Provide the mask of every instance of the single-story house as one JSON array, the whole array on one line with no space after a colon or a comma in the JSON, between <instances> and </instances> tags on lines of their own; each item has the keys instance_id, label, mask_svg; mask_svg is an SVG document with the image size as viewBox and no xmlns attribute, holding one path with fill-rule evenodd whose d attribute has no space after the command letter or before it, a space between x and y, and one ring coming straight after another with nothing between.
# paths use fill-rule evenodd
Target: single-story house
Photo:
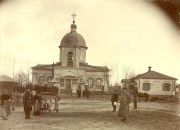
<instances>
[{"instance_id":1,"label":"single-story house","mask_svg":"<svg viewBox=\"0 0 180 130\"><path fill-rule=\"evenodd\" d=\"M4 89L5 91L5 89L9 91L9 93L14 92L16 90L17 82L8 76L6 75L0 75L0 94L4 93L3 92Z\"/></svg>"},{"instance_id":2,"label":"single-story house","mask_svg":"<svg viewBox=\"0 0 180 130\"><path fill-rule=\"evenodd\" d=\"M150 95L173 95L176 89L176 83L177 79L173 77L151 70L151 67L147 67L149 68L148 71L142 74L140 74L135 77L131 79L135 83L134 87L136 87L138 91L138 92L145 93L145 92L149 94Z\"/></svg>"}]
</instances>

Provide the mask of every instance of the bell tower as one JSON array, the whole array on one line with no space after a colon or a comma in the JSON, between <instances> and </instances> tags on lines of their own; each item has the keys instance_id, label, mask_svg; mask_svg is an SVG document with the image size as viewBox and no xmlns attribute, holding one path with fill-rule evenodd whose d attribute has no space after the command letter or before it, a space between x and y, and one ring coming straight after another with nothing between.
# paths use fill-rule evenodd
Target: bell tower
<instances>
[{"instance_id":1,"label":"bell tower","mask_svg":"<svg viewBox=\"0 0 180 130\"><path fill-rule=\"evenodd\" d=\"M85 63L86 61L86 51L87 49L85 41L81 34L77 33L77 25L75 24L75 20L76 14L73 13L71 16L73 17L73 23L71 25L71 29L70 33L68 33L62 38L60 46L59 45L60 51L60 62L62 66L73 67L79 66L79 63Z\"/></svg>"}]
</instances>

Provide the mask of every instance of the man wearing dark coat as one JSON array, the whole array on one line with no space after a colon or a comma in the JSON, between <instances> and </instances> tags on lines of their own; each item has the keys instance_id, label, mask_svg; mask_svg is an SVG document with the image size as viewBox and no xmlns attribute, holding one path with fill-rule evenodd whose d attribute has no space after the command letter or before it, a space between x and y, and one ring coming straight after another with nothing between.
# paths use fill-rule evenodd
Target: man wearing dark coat
<instances>
[{"instance_id":1,"label":"man wearing dark coat","mask_svg":"<svg viewBox=\"0 0 180 130\"><path fill-rule=\"evenodd\" d=\"M25 119L32 119L30 117L30 113L32 110L33 100L33 96L30 91L29 89L28 89L25 94L23 98L23 102L25 114Z\"/></svg>"},{"instance_id":2,"label":"man wearing dark coat","mask_svg":"<svg viewBox=\"0 0 180 130\"><path fill-rule=\"evenodd\" d=\"M123 90L120 97L120 106L118 112L118 116L122 118L121 120L124 121L126 121L127 117L128 119L129 108L129 104L131 101L131 97L127 91L127 88L123 88Z\"/></svg>"},{"instance_id":3,"label":"man wearing dark coat","mask_svg":"<svg viewBox=\"0 0 180 130\"><path fill-rule=\"evenodd\" d=\"M116 112L116 107L118 99L118 95L116 90L115 89L112 95L111 100L113 108L113 112Z\"/></svg>"}]
</instances>

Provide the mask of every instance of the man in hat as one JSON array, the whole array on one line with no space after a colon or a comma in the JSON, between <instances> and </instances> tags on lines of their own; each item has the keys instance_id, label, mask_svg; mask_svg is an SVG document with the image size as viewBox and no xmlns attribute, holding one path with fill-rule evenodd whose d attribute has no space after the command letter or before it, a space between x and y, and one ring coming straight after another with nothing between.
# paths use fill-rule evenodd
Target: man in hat
<instances>
[{"instance_id":1,"label":"man in hat","mask_svg":"<svg viewBox=\"0 0 180 130\"><path fill-rule=\"evenodd\" d=\"M23 102L25 114L25 119L32 119L30 117L30 113L32 110L33 100L33 96L30 91L29 89L28 89L25 94L23 98Z\"/></svg>"}]
</instances>

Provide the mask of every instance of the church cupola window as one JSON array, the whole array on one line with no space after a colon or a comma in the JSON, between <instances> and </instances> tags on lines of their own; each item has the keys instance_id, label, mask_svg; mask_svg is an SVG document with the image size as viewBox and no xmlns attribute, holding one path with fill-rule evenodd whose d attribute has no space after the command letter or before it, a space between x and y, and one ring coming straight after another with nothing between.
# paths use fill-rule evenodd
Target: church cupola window
<instances>
[{"instance_id":1,"label":"church cupola window","mask_svg":"<svg viewBox=\"0 0 180 130\"><path fill-rule=\"evenodd\" d=\"M72 52L68 52L67 59L67 66L73 66L73 53Z\"/></svg>"}]
</instances>

